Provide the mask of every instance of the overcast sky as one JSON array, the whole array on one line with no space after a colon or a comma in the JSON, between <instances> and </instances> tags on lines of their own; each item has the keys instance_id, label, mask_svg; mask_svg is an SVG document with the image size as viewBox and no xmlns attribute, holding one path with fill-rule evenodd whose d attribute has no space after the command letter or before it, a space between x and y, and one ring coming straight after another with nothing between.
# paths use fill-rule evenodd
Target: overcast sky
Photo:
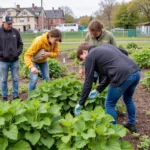
<instances>
[{"instance_id":1,"label":"overcast sky","mask_svg":"<svg viewBox=\"0 0 150 150\"><path fill-rule=\"evenodd\" d=\"M73 12L76 18L77 17L87 15L91 15L93 13L97 10L98 10L99 6L98 3L99 5L100 0L43 0L44 5L43 5L45 10L51 10L53 6L55 8L53 9L58 9L58 7L64 6L68 6ZM31 7L33 2L37 7L40 7L41 5L41 0L0 0L0 5L2 8L6 8L13 7L17 4L21 5L19 6L22 7ZM124 1L122 0L116 0L116 1L120 2ZM126 2L131 1L129 0L124 0Z\"/></svg>"}]
</instances>

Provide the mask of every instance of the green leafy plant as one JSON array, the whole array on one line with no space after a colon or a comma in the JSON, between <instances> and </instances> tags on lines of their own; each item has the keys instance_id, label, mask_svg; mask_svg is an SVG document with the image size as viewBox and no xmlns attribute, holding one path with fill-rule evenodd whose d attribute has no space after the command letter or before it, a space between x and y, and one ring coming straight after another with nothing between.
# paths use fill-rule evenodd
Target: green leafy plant
<instances>
[{"instance_id":1,"label":"green leafy plant","mask_svg":"<svg viewBox=\"0 0 150 150\"><path fill-rule=\"evenodd\" d=\"M150 90L150 70L148 73L147 71L142 81L143 85L144 84L148 90Z\"/></svg>"},{"instance_id":2,"label":"green leafy plant","mask_svg":"<svg viewBox=\"0 0 150 150\"><path fill-rule=\"evenodd\" d=\"M138 65L141 69L150 68L150 50L139 50L138 52L138 50L132 54L131 57Z\"/></svg>"},{"instance_id":3,"label":"green leafy plant","mask_svg":"<svg viewBox=\"0 0 150 150\"><path fill-rule=\"evenodd\" d=\"M54 144L55 140L50 132L50 131L53 127L53 123L58 118L56 117L60 117L60 107L56 105L54 105L49 102L45 103L41 103L39 100L27 101L20 102L19 100L15 100L11 102L13 103L7 103L0 102L0 149L3 150L25 150L38 149L42 146L43 149L50 149Z\"/></svg>"},{"instance_id":4,"label":"green leafy plant","mask_svg":"<svg viewBox=\"0 0 150 150\"><path fill-rule=\"evenodd\" d=\"M139 138L140 136L140 134L138 133L133 132L135 133L132 134L133 138Z\"/></svg>"},{"instance_id":5,"label":"green leafy plant","mask_svg":"<svg viewBox=\"0 0 150 150\"><path fill-rule=\"evenodd\" d=\"M146 115L150 117L150 111L146 111Z\"/></svg>"},{"instance_id":6,"label":"green leafy plant","mask_svg":"<svg viewBox=\"0 0 150 150\"><path fill-rule=\"evenodd\" d=\"M122 49L124 49L123 45L120 44L118 47Z\"/></svg>"},{"instance_id":7,"label":"green leafy plant","mask_svg":"<svg viewBox=\"0 0 150 150\"><path fill-rule=\"evenodd\" d=\"M59 121L61 125L63 128L63 132L57 136L57 138L62 140L57 141L57 146L58 150L97 150L116 149L122 150L124 149L133 150L133 147L126 141L124 141L120 140L120 137L124 137L126 134L127 130L121 125L114 125L110 123L114 119L109 115L105 114L104 109L103 111L102 107L98 107L93 110L92 112L82 111L80 116L74 117L70 114L66 114L65 118Z\"/></svg>"},{"instance_id":8,"label":"green leafy plant","mask_svg":"<svg viewBox=\"0 0 150 150\"><path fill-rule=\"evenodd\" d=\"M68 58L71 59L75 59L76 57L76 52L74 51L70 52L69 51Z\"/></svg>"},{"instance_id":9,"label":"green leafy plant","mask_svg":"<svg viewBox=\"0 0 150 150\"><path fill-rule=\"evenodd\" d=\"M54 78L58 78L64 75L64 74L66 70L67 69L63 66L61 66L59 62L55 59L48 59L48 63L50 71L50 76Z\"/></svg>"},{"instance_id":10,"label":"green leafy plant","mask_svg":"<svg viewBox=\"0 0 150 150\"><path fill-rule=\"evenodd\" d=\"M143 150L149 150L150 146L150 138L148 136L144 135L140 138L140 145L139 143L138 148L139 148Z\"/></svg>"},{"instance_id":11,"label":"green leafy plant","mask_svg":"<svg viewBox=\"0 0 150 150\"><path fill-rule=\"evenodd\" d=\"M138 48L137 44L133 42L127 44L127 49L134 49Z\"/></svg>"},{"instance_id":12,"label":"green leafy plant","mask_svg":"<svg viewBox=\"0 0 150 150\"><path fill-rule=\"evenodd\" d=\"M74 61L77 66L81 65L80 64L80 61L76 58L75 57Z\"/></svg>"}]
</instances>

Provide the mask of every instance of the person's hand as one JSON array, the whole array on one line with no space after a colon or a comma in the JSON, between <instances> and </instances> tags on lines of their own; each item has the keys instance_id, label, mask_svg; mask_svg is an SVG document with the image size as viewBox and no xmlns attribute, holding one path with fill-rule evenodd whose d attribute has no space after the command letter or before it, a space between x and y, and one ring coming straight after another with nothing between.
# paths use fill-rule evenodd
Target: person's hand
<instances>
[{"instance_id":1,"label":"person's hand","mask_svg":"<svg viewBox=\"0 0 150 150\"><path fill-rule=\"evenodd\" d=\"M98 92L97 90L92 90L89 95L89 98L93 99L97 96Z\"/></svg>"},{"instance_id":2,"label":"person's hand","mask_svg":"<svg viewBox=\"0 0 150 150\"><path fill-rule=\"evenodd\" d=\"M94 77L97 78L99 77L99 72L98 74L95 70L94 75Z\"/></svg>"},{"instance_id":3,"label":"person's hand","mask_svg":"<svg viewBox=\"0 0 150 150\"><path fill-rule=\"evenodd\" d=\"M50 56L50 53L49 52L45 52L40 55L44 58L46 58Z\"/></svg>"},{"instance_id":4,"label":"person's hand","mask_svg":"<svg viewBox=\"0 0 150 150\"><path fill-rule=\"evenodd\" d=\"M79 115L81 110L81 105L79 104L77 104L74 111L75 115Z\"/></svg>"},{"instance_id":5,"label":"person's hand","mask_svg":"<svg viewBox=\"0 0 150 150\"><path fill-rule=\"evenodd\" d=\"M32 67L31 70L32 73L34 74L38 74L39 71L38 70L36 67Z\"/></svg>"},{"instance_id":6,"label":"person's hand","mask_svg":"<svg viewBox=\"0 0 150 150\"><path fill-rule=\"evenodd\" d=\"M80 67L79 72L80 78L83 78L84 74L84 70L81 68Z\"/></svg>"}]
</instances>

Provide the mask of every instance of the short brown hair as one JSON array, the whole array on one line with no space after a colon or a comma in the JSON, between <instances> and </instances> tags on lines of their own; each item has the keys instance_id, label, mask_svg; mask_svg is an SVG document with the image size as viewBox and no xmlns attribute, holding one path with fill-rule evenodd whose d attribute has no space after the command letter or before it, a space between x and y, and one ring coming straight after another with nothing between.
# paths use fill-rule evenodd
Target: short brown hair
<instances>
[{"instance_id":1,"label":"short brown hair","mask_svg":"<svg viewBox=\"0 0 150 150\"><path fill-rule=\"evenodd\" d=\"M62 36L61 32L57 29L52 29L52 30L48 32L48 39L50 37L59 38L59 42L62 42Z\"/></svg>"},{"instance_id":2,"label":"short brown hair","mask_svg":"<svg viewBox=\"0 0 150 150\"><path fill-rule=\"evenodd\" d=\"M93 20L89 23L88 27L89 31L101 31L104 27L102 23L98 20Z\"/></svg>"},{"instance_id":3,"label":"short brown hair","mask_svg":"<svg viewBox=\"0 0 150 150\"><path fill-rule=\"evenodd\" d=\"M82 43L78 46L76 56L79 61L83 61L80 59L80 55L84 54L83 53L83 50L88 50L88 49L91 45L87 42L83 42L85 43Z\"/></svg>"}]
</instances>

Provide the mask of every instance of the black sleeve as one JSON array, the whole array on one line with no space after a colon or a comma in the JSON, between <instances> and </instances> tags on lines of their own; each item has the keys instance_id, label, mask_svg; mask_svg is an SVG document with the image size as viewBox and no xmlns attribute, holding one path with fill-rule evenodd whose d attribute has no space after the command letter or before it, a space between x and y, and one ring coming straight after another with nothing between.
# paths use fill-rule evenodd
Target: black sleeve
<instances>
[{"instance_id":1,"label":"black sleeve","mask_svg":"<svg viewBox=\"0 0 150 150\"><path fill-rule=\"evenodd\" d=\"M23 42L20 34L18 30L17 35L18 33L17 44L18 54L19 56L22 52L23 48Z\"/></svg>"},{"instance_id":2,"label":"black sleeve","mask_svg":"<svg viewBox=\"0 0 150 150\"><path fill-rule=\"evenodd\" d=\"M105 77L96 89L100 94L108 85L109 85L110 81L107 77Z\"/></svg>"},{"instance_id":3,"label":"black sleeve","mask_svg":"<svg viewBox=\"0 0 150 150\"><path fill-rule=\"evenodd\" d=\"M128 56L128 52L126 50L119 48L118 48L121 52Z\"/></svg>"},{"instance_id":4,"label":"black sleeve","mask_svg":"<svg viewBox=\"0 0 150 150\"><path fill-rule=\"evenodd\" d=\"M83 87L81 96L79 102L79 104L83 106L86 100L87 99L92 87L93 79L95 68L95 60L93 60L87 57L85 63L85 81Z\"/></svg>"}]
</instances>

